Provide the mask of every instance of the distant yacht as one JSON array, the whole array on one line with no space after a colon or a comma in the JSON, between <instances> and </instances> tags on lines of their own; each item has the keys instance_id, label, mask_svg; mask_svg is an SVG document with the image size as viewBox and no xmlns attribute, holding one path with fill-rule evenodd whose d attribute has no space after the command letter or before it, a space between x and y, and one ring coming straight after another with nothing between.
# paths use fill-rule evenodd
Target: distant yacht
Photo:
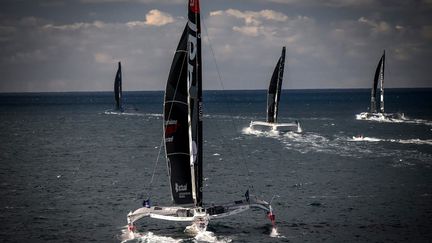
<instances>
[{"instance_id":1,"label":"distant yacht","mask_svg":"<svg viewBox=\"0 0 432 243\"><path fill-rule=\"evenodd\" d=\"M357 119L362 120L385 120L400 119L404 119L404 113L384 113L384 81L385 59L385 49L383 54L377 66L371 91L371 102L369 112L363 112L357 115ZM379 103L376 102L379 96ZM379 87L379 95L377 90Z\"/></svg>"},{"instance_id":2,"label":"distant yacht","mask_svg":"<svg viewBox=\"0 0 432 243\"><path fill-rule=\"evenodd\" d=\"M115 110L118 111L123 112L122 99L122 77L121 66L121 62L118 62L118 69L115 77L114 86L115 105Z\"/></svg>"},{"instance_id":3,"label":"distant yacht","mask_svg":"<svg viewBox=\"0 0 432 243\"><path fill-rule=\"evenodd\" d=\"M283 77L284 70L285 56L286 48L283 46L281 55L274 70L273 74L271 78L268 90L267 103L267 118L266 122L262 121L252 121L250 124L250 128L254 130L263 131L277 131L286 132L291 131L298 132L302 132L302 130L299 122L297 121L293 123L279 123L277 122L279 107L279 102L281 93Z\"/></svg>"}]
</instances>

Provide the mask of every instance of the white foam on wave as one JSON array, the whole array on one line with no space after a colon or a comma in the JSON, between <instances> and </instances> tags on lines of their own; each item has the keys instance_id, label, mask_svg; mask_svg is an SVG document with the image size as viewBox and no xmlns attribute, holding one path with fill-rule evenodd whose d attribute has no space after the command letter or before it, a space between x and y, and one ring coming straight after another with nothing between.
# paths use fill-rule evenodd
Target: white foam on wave
<instances>
[{"instance_id":1,"label":"white foam on wave","mask_svg":"<svg viewBox=\"0 0 432 243\"><path fill-rule=\"evenodd\" d=\"M286 238L285 236L281 235L278 231L276 227L272 227L271 234L270 232L270 237L275 238Z\"/></svg>"},{"instance_id":2,"label":"white foam on wave","mask_svg":"<svg viewBox=\"0 0 432 243\"><path fill-rule=\"evenodd\" d=\"M302 153L315 152L329 152L333 150L332 142L327 138L318 134L310 132L300 134L292 132L288 132L283 135L280 139L286 146L288 148L294 149Z\"/></svg>"},{"instance_id":3,"label":"white foam on wave","mask_svg":"<svg viewBox=\"0 0 432 243\"><path fill-rule=\"evenodd\" d=\"M151 232L141 233L135 233L129 232L130 235L128 239L123 240L122 238L122 243L131 242L137 242L154 243L158 243L162 242L167 243L178 243L184 241L181 239L175 239L170 237L162 236L157 235Z\"/></svg>"},{"instance_id":4,"label":"white foam on wave","mask_svg":"<svg viewBox=\"0 0 432 243\"><path fill-rule=\"evenodd\" d=\"M419 125L423 125L432 126L432 121L430 121L422 119L413 119L403 116L405 117L399 118L395 118L375 117L364 118L361 114L356 114L356 120L360 120L373 121L385 123L402 123Z\"/></svg>"},{"instance_id":5,"label":"white foam on wave","mask_svg":"<svg viewBox=\"0 0 432 243\"><path fill-rule=\"evenodd\" d=\"M380 142L380 141L384 142L388 142L405 144L409 144L426 145L432 145L432 139L428 139L424 140L416 138L414 139L383 139L371 137L351 137L353 138L348 138L347 141L360 142Z\"/></svg>"},{"instance_id":6,"label":"white foam on wave","mask_svg":"<svg viewBox=\"0 0 432 243\"><path fill-rule=\"evenodd\" d=\"M422 140L417 138L415 139L388 139L387 141L399 143L404 144L410 144L427 145L432 145L432 139Z\"/></svg>"},{"instance_id":7,"label":"white foam on wave","mask_svg":"<svg viewBox=\"0 0 432 243\"><path fill-rule=\"evenodd\" d=\"M385 141L385 140L377 138L371 137L357 137L353 136L352 138L348 138L347 141L362 142L374 142Z\"/></svg>"},{"instance_id":8,"label":"white foam on wave","mask_svg":"<svg viewBox=\"0 0 432 243\"><path fill-rule=\"evenodd\" d=\"M153 113L144 113L128 112L110 111L106 111L102 114L108 115L112 115L127 116L132 116L149 117L163 117L163 114Z\"/></svg>"},{"instance_id":9,"label":"white foam on wave","mask_svg":"<svg viewBox=\"0 0 432 243\"><path fill-rule=\"evenodd\" d=\"M213 114L206 114L202 116L205 118L210 118L231 120L235 119L240 120L250 120L254 117L245 116L235 115L231 115Z\"/></svg>"},{"instance_id":10,"label":"white foam on wave","mask_svg":"<svg viewBox=\"0 0 432 243\"><path fill-rule=\"evenodd\" d=\"M301 153L318 152L330 154L336 154L344 157L359 158L363 158L371 156L388 157L392 157L401 158L403 163L396 161L395 164L402 166L409 166L420 163L430 163L432 156L432 154L424 153L417 149L408 147L405 149L392 149L385 146L372 146L372 144L383 143L416 144L414 145L432 145L432 139L423 140L418 138L410 139L389 139L374 137L350 137L337 135L329 137L313 132L305 132L301 134L293 132L287 132L282 135L266 132L256 131L248 127L243 129L243 134L251 134L260 137L266 137L278 139L284 146L287 149L293 150Z\"/></svg>"},{"instance_id":11,"label":"white foam on wave","mask_svg":"<svg viewBox=\"0 0 432 243\"><path fill-rule=\"evenodd\" d=\"M139 113L128 112L112 111L106 111L103 113L107 115L111 115L128 116L145 116L145 114Z\"/></svg>"},{"instance_id":12,"label":"white foam on wave","mask_svg":"<svg viewBox=\"0 0 432 243\"><path fill-rule=\"evenodd\" d=\"M366 156L375 155L379 155L383 157L388 156L395 156L396 154L400 157L409 157L413 154L418 154L417 150L396 150L387 149L384 147L370 146L369 143L386 142L413 143L418 144L430 144L432 141L428 140L419 140L415 139L401 140L396 140L384 139L373 137L369 137L357 138L353 137L337 136L333 138L328 138L316 133L308 132L303 134L292 133L288 133L283 136L280 136L280 141L284 144L286 149L292 149L301 153L318 152L331 154L335 154L346 157L362 158ZM427 156L418 156L417 160L423 161L427 161ZM353 146L353 142L355 142L356 146Z\"/></svg>"},{"instance_id":13,"label":"white foam on wave","mask_svg":"<svg viewBox=\"0 0 432 243\"><path fill-rule=\"evenodd\" d=\"M201 242L218 243L227 243L232 242L232 239L228 238L223 238L217 239L219 238L215 236L213 232L209 231L199 231L194 238L197 242Z\"/></svg>"},{"instance_id":14,"label":"white foam on wave","mask_svg":"<svg viewBox=\"0 0 432 243\"><path fill-rule=\"evenodd\" d=\"M251 135L267 137L276 137L280 134L279 133L278 131L262 131L254 129L250 127L245 127L242 129L242 133L247 135Z\"/></svg>"},{"instance_id":15,"label":"white foam on wave","mask_svg":"<svg viewBox=\"0 0 432 243\"><path fill-rule=\"evenodd\" d=\"M162 242L167 243L193 242L198 242L221 243L227 243L232 242L232 239L228 237L217 237L213 232L209 231L202 231L194 234L193 238L177 239L171 237L154 234L153 232L142 232L144 233L136 232L132 232L127 229L126 225L122 230L122 234L120 237L121 243L135 242L158 243Z\"/></svg>"},{"instance_id":16,"label":"white foam on wave","mask_svg":"<svg viewBox=\"0 0 432 243\"><path fill-rule=\"evenodd\" d=\"M147 113L144 115L148 116L155 117L163 117L163 114L159 113Z\"/></svg>"}]
</instances>

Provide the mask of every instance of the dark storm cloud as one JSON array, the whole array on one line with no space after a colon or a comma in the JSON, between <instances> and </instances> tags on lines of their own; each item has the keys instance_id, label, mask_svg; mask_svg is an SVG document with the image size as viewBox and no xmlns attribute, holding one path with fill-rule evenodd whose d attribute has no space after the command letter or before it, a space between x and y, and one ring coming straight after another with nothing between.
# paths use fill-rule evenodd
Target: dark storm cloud
<instances>
[{"instance_id":1,"label":"dark storm cloud","mask_svg":"<svg viewBox=\"0 0 432 243\"><path fill-rule=\"evenodd\" d=\"M432 5L431 1L345 1L339 0L317 1L281 0L253 1L216 1L202 1L203 17L203 48L205 89L221 89L214 63L215 58L221 72L223 87L230 89L265 89L282 45L287 46L287 59L285 88L342 88L369 87L374 70L383 49L387 51L386 87L431 87L429 62L432 52ZM168 73L172 56L185 21L185 1L125 0L86 0L76 1L44 0L40 1L1 1L0 6L0 59L1 71L0 91L61 91L84 90L111 90L116 62L123 61L125 90L148 90L163 89ZM210 44L216 56L212 56Z\"/></svg>"}]
</instances>

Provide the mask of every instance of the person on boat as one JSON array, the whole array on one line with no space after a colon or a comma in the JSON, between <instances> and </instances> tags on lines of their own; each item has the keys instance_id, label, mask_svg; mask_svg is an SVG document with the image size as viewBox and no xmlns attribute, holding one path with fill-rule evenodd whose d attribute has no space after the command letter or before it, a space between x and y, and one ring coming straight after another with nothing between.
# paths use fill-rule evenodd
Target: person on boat
<instances>
[{"instance_id":1,"label":"person on boat","mask_svg":"<svg viewBox=\"0 0 432 243\"><path fill-rule=\"evenodd\" d=\"M149 198L143 201L143 206L147 208L150 208L151 206L150 199Z\"/></svg>"}]
</instances>

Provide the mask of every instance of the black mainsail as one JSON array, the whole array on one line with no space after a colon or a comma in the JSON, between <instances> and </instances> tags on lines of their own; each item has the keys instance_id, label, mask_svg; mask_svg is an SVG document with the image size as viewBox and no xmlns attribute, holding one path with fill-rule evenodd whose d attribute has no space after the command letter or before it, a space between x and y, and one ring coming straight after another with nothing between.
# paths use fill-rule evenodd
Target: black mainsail
<instances>
[{"instance_id":1,"label":"black mainsail","mask_svg":"<svg viewBox=\"0 0 432 243\"><path fill-rule=\"evenodd\" d=\"M284 71L285 55L286 49L284 46L282 49L282 53L278 61L271 78L268 90L267 103L267 122L272 123L273 123L277 122L278 110L279 103L282 86L283 76Z\"/></svg>"},{"instance_id":2,"label":"black mainsail","mask_svg":"<svg viewBox=\"0 0 432 243\"><path fill-rule=\"evenodd\" d=\"M201 42L200 36L199 4L197 0L189 0L189 7L188 22L184 30L177 48L172 64L166 87L164 109L164 132L166 153L173 201L177 204L189 204L193 203L197 206L202 206L202 118L201 107L202 103Z\"/></svg>"},{"instance_id":3,"label":"black mainsail","mask_svg":"<svg viewBox=\"0 0 432 243\"><path fill-rule=\"evenodd\" d=\"M115 108L117 110L122 110L122 77L121 66L121 62L118 62L118 68L115 79L114 84L114 89L115 103L116 101Z\"/></svg>"},{"instance_id":4,"label":"black mainsail","mask_svg":"<svg viewBox=\"0 0 432 243\"><path fill-rule=\"evenodd\" d=\"M379 107L379 109L381 113L384 113L384 92L383 88L384 78L385 58L385 49L384 52L377 66L374 78L373 86L371 90L371 99L370 112L372 113L376 113ZM378 93L377 91L379 87L380 90L379 95L379 99L380 101L379 106L376 102Z\"/></svg>"}]
</instances>

